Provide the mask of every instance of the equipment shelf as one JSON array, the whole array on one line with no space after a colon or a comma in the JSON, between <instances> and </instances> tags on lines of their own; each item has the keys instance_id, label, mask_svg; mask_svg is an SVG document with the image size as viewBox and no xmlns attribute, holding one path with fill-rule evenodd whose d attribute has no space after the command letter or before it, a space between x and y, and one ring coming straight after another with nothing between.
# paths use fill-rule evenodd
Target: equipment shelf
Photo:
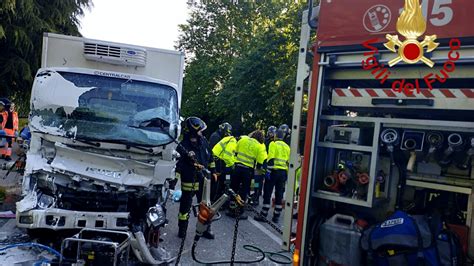
<instances>
[{"instance_id":1,"label":"equipment shelf","mask_svg":"<svg viewBox=\"0 0 474 266\"><path fill-rule=\"evenodd\" d=\"M358 151L368 152L372 152L373 148L372 146L368 146L349 144L344 144L328 142L319 142L317 147L331 148L347 150Z\"/></svg>"}]
</instances>

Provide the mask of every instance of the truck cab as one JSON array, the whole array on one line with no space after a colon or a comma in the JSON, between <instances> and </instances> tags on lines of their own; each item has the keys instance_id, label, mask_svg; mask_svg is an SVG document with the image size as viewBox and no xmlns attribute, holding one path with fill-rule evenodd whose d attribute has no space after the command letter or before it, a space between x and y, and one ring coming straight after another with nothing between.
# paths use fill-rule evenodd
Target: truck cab
<instances>
[{"instance_id":1,"label":"truck cab","mask_svg":"<svg viewBox=\"0 0 474 266\"><path fill-rule=\"evenodd\" d=\"M146 215L151 207L163 200L163 186L167 180L174 178L175 156L175 141L180 133L179 109L181 98L184 55L180 52L121 44L48 33L43 38L42 68L36 74L31 94L29 124L32 136L22 185L23 199L17 203L17 226L31 231L48 229L57 230L90 228L129 231L134 227L145 228Z\"/></svg>"}]
</instances>

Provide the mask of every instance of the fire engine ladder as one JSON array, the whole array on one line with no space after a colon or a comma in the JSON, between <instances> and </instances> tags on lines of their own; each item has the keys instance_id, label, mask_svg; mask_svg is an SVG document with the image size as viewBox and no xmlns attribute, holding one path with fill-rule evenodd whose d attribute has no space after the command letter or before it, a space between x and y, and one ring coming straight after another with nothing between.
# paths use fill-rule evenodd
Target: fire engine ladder
<instances>
[{"instance_id":1,"label":"fire engine ladder","mask_svg":"<svg viewBox=\"0 0 474 266\"><path fill-rule=\"evenodd\" d=\"M308 50L310 49L311 29L308 23L308 10L304 10L302 17L302 21L300 37L299 52L295 92L293 115L292 122L291 141L290 148L291 146L290 161L288 175L288 180L285 192L285 203L284 222L282 240L283 249L291 250L293 241L292 232L294 226L293 213L295 198L296 174L297 169L301 166L301 161L300 138L302 132L305 128L302 124L302 114L304 109L307 109L307 103L305 103L305 99L309 99L309 92L311 76L310 66L308 65L307 60ZM313 8L313 14L316 13L315 8Z\"/></svg>"}]
</instances>

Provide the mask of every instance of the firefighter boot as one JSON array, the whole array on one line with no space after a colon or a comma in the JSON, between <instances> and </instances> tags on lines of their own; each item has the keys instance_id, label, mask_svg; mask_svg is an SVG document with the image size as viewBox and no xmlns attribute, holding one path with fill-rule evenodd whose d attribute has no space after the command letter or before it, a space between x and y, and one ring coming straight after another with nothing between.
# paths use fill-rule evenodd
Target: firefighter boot
<instances>
[{"instance_id":1,"label":"firefighter boot","mask_svg":"<svg viewBox=\"0 0 474 266\"><path fill-rule=\"evenodd\" d=\"M211 225L209 225L207 229L203 234L202 237L209 239L215 239L215 236L211 229Z\"/></svg>"},{"instance_id":2,"label":"firefighter boot","mask_svg":"<svg viewBox=\"0 0 474 266\"><path fill-rule=\"evenodd\" d=\"M178 228L179 228L178 232L178 236L179 238L183 238L185 237L187 232L188 222L187 220L179 220L178 223Z\"/></svg>"},{"instance_id":3,"label":"firefighter boot","mask_svg":"<svg viewBox=\"0 0 474 266\"><path fill-rule=\"evenodd\" d=\"M261 222L265 222L267 220L266 217L268 213L266 213L262 211L261 213L260 211L260 214L254 217L254 220Z\"/></svg>"},{"instance_id":4,"label":"firefighter boot","mask_svg":"<svg viewBox=\"0 0 474 266\"><path fill-rule=\"evenodd\" d=\"M259 205L260 195L260 191L257 189L251 196L251 200L250 204L253 206L257 206Z\"/></svg>"},{"instance_id":5,"label":"firefighter boot","mask_svg":"<svg viewBox=\"0 0 474 266\"><path fill-rule=\"evenodd\" d=\"M273 215L272 222L274 223L278 223L279 221L280 214L278 213L274 213Z\"/></svg>"}]
</instances>

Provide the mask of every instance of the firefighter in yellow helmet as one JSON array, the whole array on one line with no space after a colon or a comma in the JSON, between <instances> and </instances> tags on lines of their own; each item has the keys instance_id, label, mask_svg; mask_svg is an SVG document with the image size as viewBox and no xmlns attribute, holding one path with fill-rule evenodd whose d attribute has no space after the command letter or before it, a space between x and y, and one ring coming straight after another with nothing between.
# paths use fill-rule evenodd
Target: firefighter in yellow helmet
<instances>
[{"instance_id":1,"label":"firefighter in yellow helmet","mask_svg":"<svg viewBox=\"0 0 474 266\"><path fill-rule=\"evenodd\" d=\"M237 143L236 150L236 160L234 170L231 176L231 181L230 188L239 194L242 200L245 202L250 192L251 182L255 169L260 170L265 162L267 155L266 149L262 149L262 145L264 142L264 133L260 130L256 130L249 135L251 136L242 136ZM229 211L226 215L240 219L247 219L248 217L244 214L243 209L239 210L240 214L238 218L237 215L237 206L235 202L231 202Z\"/></svg>"},{"instance_id":2,"label":"firefighter in yellow helmet","mask_svg":"<svg viewBox=\"0 0 474 266\"><path fill-rule=\"evenodd\" d=\"M282 203L283 196L285 189L285 184L287 180L288 170L290 155L290 147L284 141L285 135L285 131L281 129L277 129L276 140L270 143L269 148L267 162L267 169L270 173L269 178L265 180L264 187L264 198L262 210L258 216L254 217L256 221L264 221L270 209L271 197L275 188L275 209L274 209L272 221L276 223L278 222L283 208Z\"/></svg>"}]
</instances>

